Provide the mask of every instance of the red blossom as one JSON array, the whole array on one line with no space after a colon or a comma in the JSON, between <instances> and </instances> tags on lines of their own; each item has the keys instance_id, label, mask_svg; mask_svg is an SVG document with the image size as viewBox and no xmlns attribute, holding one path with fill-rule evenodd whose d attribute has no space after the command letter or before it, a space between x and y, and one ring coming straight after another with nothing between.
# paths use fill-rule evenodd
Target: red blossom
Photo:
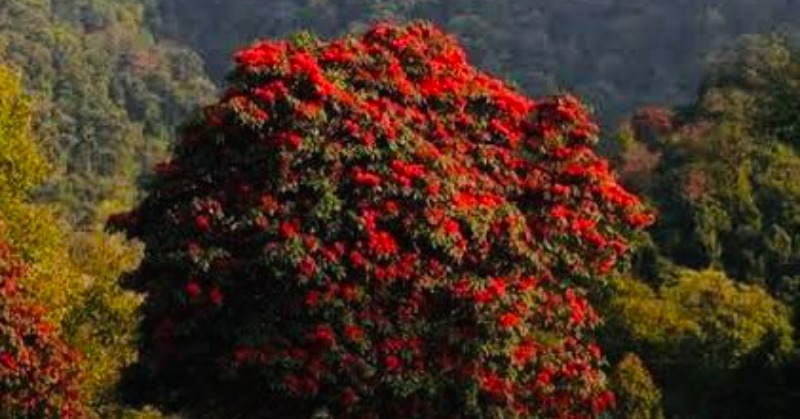
<instances>
[{"instance_id":1,"label":"red blossom","mask_svg":"<svg viewBox=\"0 0 800 419\"><path fill-rule=\"evenodd\" d=\"M199 297L202 293L202 288L198 282L194 280L190 280L185 286L185 291L188 297L192 299Z\"/></svg>"},{"instance_id":2,"label":"red blossom","mask_svg":"<svg viewBox=\"0 0 800 419\"><path fill-rule=\"evenodd\" d=\"M356 184L363 186L373 187L381 185L381 178L377 174L367 171L361 169L357 169L354 173L353 177Z\"/></svg>"},{"instance_id":3,"label":"red blossom","mask_svg":"<svg viewBox=\"0 0 800 419\"><path fill-rule=\"evenodd\" d=\"M211 226L211 220L208 216L204 215L199 215L195 217L195 224L197 229L202 232L206 232L210 230Z\"/></svg>"},{"instance_id":4,"label":"red blossom","mask_svg":"<svg viewBox=\"0 0 800 419\"><path fill-rule=\"evenodd\" d=\"M287 47L285 42L261 42L247 49L238 52L235 56L236 63L241 66L248 67L268 67L277 65L285 56Z\"/></svg>"},{"instance_id":5,"label":"red blossom","mask_svg":"<svg viewBox=\"0 0 800 419\"><path fill-rule=\"evenodd\" d=\"M348 408L356 404L358 400L358 395L352 388L348 387L342 391L341 402L344 407Z\"/></svg>"},{"instance_id":6,"label":"red blossom","mask_svg":"<svg viewBox=\"0 0 800 419\"><path fill-rule=\"evenodd\" d=\"M359 327L353 324L345 326L345 336L350 340L354 342L360 342L364 337L364 330Z\"/></svg>"},{"instance_id":7,"label":"red blossom","mask_svg":"<svg viewBox=\"0 0 800 419\"><path fill-rule=\"evenodd\" d=\"M524 365L530 362L533 358L536 353L536 346L531 342L523 342L515 348L512 355L515 362L519 364Z\"/></svg>"},{"instance_id":8,"label":"red blossom","mask_svg":"<svg viewBox=\"0 0 800 419\"><path fill-rule=\"evenodd\" d=\"M487 288L487 290L491 292L498 297L502 297L506 295L506 281L502 278L497 277L491 279Z\"/></svg>"},{"instance_id":9,"label":"red blossom","mask_svg":"<svg viewBox=\"0 0 800 419\"><path fill-rule=\"evenodd\" d=\"M460 233L460 228L459 224L455 220L449 219L444 222L444 229L447 234L452 236L459 235Z\"/></svg>"},{"instance_id":10,"label":"red blossom","mask_svg":"<svg viewBox=\"0 0 800 419\"><path fill-rule=\"evenodd\" d=\"M291 239L297 235L300 227L300 221L295 219L296 220L285 221L281 223L280 228L280 232L281 236L287 239Z\"/></svg>"},{"instance_id":11,"label":"red blossom","mask_svg":"<svg viewBox=\"0 0 800 419\"><path fill-rule=\"evenodd\" d=\"M397 252L398 248L397 244L391 234L387 232L376 232L371 234L369 240L369 247L378 255L382 255L384 256L391 255Z\"/></svg>"},{"instance_id":12,"label":"red blossom","mask_svg":"<svg viewBox=\"0 0 800 419\"><path fill-rule=\"evenodd\" d=\"M499 319L499 323L502 327L507 329L517 327L520 323L520 319L518 315L514 313L508 313L501 315Z\"/></svg>"},{"instance_id":13,"label":"red blossom","mask_svg":"<svg viewBox=\"0 0 800 419\"><path fill-rule=\"evenodd\" d=\"M363 267L367 265L367 259L360 252L356 251L355 251L351 253L349 258L351 263L356 267Z\"/></svg>"},{"instance_id":14,"label":"red blossom","mask_svg":"<svg viewBox=\"0 0 800 419\"><path fill-rule=\"evenodd\" d=\"M400 368L402 364L400 358L394 355L388 355L385 359L385 363L387 370L391 372L396 371Z\"/></svg>"},{"instance_id":15,"label":"red blossom","mask_svg":"<svg viewBox=\"0 0 800 419\"><path fill-rule=\"evenodd\" d=\"M552 371L548 369L543 370L537 374L536 378L536 382L537 386L542 387L548 386L551 382L552 378Z\"/></svg>"},{"instance_id":16,"label":"red blossom","mask_svg":"<svg viewBox=\"0 0 800 419\"><path fill-rule=\"evenodd\" d=\"M495 373L491 372L489 373L485 373L481 380L481 388L486 392L494 397L502 398L507 394L510 389L510 386L508 382Z\"/></svg>"},{"instance_id":17,"label":"red blossom","mask_svg":"<svg viewBox=\"0 0 800 419\"><path fill-rule=\"evenodd\" d=\"M301 136L296 133L282 133L278 138L279 143L284 146L292 150L297 150L302 146L303 140Z\"/></svg>"},{"instance_id":18,"label":"red blossom","mask_svg":"<svg viewBox=\"0 0 800 419\"><path fill-rule=\"evenodd\" d=\"M300 262L298 266L298 270L300 274L306 277L311 277L316 273L317 269L317 265L314 259L308 256Z\"/></svg>"},{"instance_id":19,"label":"red blossom","mask_svg":"<svg viewBox=\"0 0 800 419\"><path fill-rule=\"evenodd\" d=\"M333 63L342 64L354 61L357 59L357 55L347 47L348 46L341 42L332 42L324 51L322 54L322 60Z\"/></svg>"},{"instance_id":20,"label":"red blossom","mask_svg":"<svg viewBox=\"0 0 800 419\"><path fill-rule=\"evenodd\" d=\"M313 291L310 291L306 294L305 303L308 307L313 308L317 306L319 302L320 296L319 297L319 292L315 290L311 290Z\"/></svg>"},{"instance_id":21,"label":"red blossom","mask_svg":"<svg viewBox=\"0 0 800 419\"><path fill-rule=\"evenodd\" d=\"M327 347L332 346L335 342L335 333L333 329L330 325L319 325L313 333L313 339Z\"/></svg>"},{"instance_id":22,"label":"red blossom","mask_svg":"<svg viewBox=\"0 0 800 419\"><path fill-rule=\"evenodd\" d=\"M425 173L425 169L423 165L417 164L413 164L401 161L402 160L396 160L391 163L392 170L399 176L407 177L412 179L423 176Z\"/></svg>"},{"instance_id":23,"label":"red blossom","mask_svg":"<svg viewBox=\"0 0 800 419\"><path fill-rule=\"evenodd\" d=\"M0 365L13 372L17 370L18 366L16 359L9 353L3 351L0 355Z\"/></svg>"},{"instance_id":24,"label":"red blossom","mask_svg":"<svg viewBox=\"0 0 800 419\"><path fill-rule=\"evenodd\" d=\"M222 304L223 300L223 295L219 287L214 286L209 293L209 299L211 303L218 306Z\"/></svg>"},{"instance_id":25,"label":"red blossom","mask_svg":"<svg viewBox=\"0 0 800 419\"><path fill-rule=\"evenodd\" d=\"M553 218L559 219L563 219L567 218L570 214L570 210L564 206L560 205L556 205L558 206L555 206L551 209L550 214Z\"/></svg>"}]
</instances>

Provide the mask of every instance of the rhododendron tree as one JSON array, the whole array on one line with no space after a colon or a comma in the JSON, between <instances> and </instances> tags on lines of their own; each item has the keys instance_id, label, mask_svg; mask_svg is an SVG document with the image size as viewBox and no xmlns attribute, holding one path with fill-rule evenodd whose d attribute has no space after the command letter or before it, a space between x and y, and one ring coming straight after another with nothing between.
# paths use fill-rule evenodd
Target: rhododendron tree
<instances>
[{"instance_id":1,"label":"rhododendron tree","mask_svg":"<svg viewBox=\"0 0 800 419\"><path fill-rule=\"evenodd\" d=\"M56 329L44 316L44 309L33 304L22 295L19 280L27 268L15 259L5 241L0 238L0 418L79 418L85 416L79 393L79 370L76 366L77 354L60 339Z\"/></svg>"},{"instance_id":2,"label":"rhododendron tree","mask_svg":"<svg viewBox=\"0 0 800 419\"><path fill-rule=\"evenodd\" d=\"M317 411L337 417L510 417L595 418L614 404L601 369L603 357L591 334L599 319L586 294L625 259L627 234L652 220L639 201L616 182L606 161L592 152L598 129L579 102L570 96L534 101L470 66L457 42L426 23L400 27L381 23L361 36L325 42L306 35L291 41L262 41L238 53L225 95L186 126L170 160L159 165L145 200L135 209L110 221L147 245L142 266L124 280L129 287L145 293L138 391L151 390L157 402L196 413L217 409L250 417L308 417Z\"/></svg>"}]
</instances>

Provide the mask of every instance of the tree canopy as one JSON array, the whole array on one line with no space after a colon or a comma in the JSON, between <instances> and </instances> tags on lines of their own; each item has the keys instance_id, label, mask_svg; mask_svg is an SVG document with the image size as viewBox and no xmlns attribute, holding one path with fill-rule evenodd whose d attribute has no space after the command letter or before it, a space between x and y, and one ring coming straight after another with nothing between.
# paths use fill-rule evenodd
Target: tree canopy
<instances>
[{"instance_id":1,"label":"tree canopy","mask_svg":"<svg viewBox=\"0 0 800 419\"><path fill-rule=\"evenodd\" d=\"M87 223L94 221L99 207L130 202L135 195L134 180L143 168L149 168L156 156L164 150L175 126L196 103L211 91L210 83L205 79L199 58L187 50L156 41L143 27L143 6L134 0L13 0L0 4L0 63L21 70L27 90L36 96L36 130L38 138L48 156L52 158L56 176L48 179L50 186L43 194L67 207L76 221Z\"/></svg>"},{"instance_id":2,"label":"tree canopy","mask_svg":"<svg viewBox=\"0 0 800 419\"><path fill-rule=\"evenodd\" d=\"M202 54L213 77L220 79L230 67L226 57L240 45L261 36L280 37L303 29L330 36L362 28L377 18L398 21L427 19L458 35L479 67L513 81L530 94L553 93L564 88L587 99L607 125L612 126L624 115L641 105L684 102L691 99L704 73L704 59L706 55L746 34L774 31L795 32L800 22L800 5L782 0L606 0L584 1L510 0L272 0L268 8L254 1L180 0L150 0L149 21L162 36L183 41Z\"/></svg>"},{"instance_id":3,"label":"tree canopy","mask_svg":"<svg viewBox=\"0 0 800 419\"><path fill-rule=\"evenodd\" d=\"M147 293L143 314L139 394L148 392L161 404L196 414L213 409L254 417L305 417L325 410L337 417L596 417L613 405L600 366L602 355L591 334L599 319L585 295L625 258L627 234L652 220L637 199L617 184L606 162L592 151L598 129L579 102L570 96L531 100L470 66L456 41L428 24L378 25L363 34L325 42L303 34L287 41L261 42L239 52L225 95L188 126L171 159L161 165L142 205L113 221L146 244L144 262L126 281L132 288Z\"/></svg>"}]
</instances>

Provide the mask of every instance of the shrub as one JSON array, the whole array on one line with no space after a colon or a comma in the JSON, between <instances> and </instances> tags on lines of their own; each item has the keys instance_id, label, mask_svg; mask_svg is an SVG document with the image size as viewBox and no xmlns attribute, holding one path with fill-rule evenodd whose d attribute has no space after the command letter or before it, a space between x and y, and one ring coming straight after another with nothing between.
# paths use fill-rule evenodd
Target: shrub
<instances>
[{"instance_id":1,"label":"shrub","mask_svg":"<svg viewBox=\"0 0 800 419\"><path fill-rule=\"evenodd\" d=\"M140 268L124 280L129 287L145 293L139 366L129 382L135 392L150 390L160 404L208 414L212 410L249 417L308 417L323 410L337 417L596 417L613 403L601 371L602 355L590 335L599 318L586 299L586 292L622 261L628 231L651 222L637 199L617 185L606 162L592 152L597 130L580 103L569 95L534 102L467 64L463 51L452 39L426 23L400 27L382 23L361 36L326 42L304 34L291 41L260 42L238 53L227 93L186 128L171 160L159 165L145 201L132 212L117 216L110 222L145 242L145 256Z\"/></svg>"},{"instance_id":2,"label":"shrub","mask_svg":"<svg viewBox=\"0 0 800 419\"><path fill-rule=\"evenodd\" d=\"M58 337L57 328L44 317L44 309L29 302L20 292L19 279L24 273L26 267L13 258L7 244L0 240L0 418L79 418L85 414L80 398L78 388L79 369L76 365L79 356Z\"/></svg>"}]
</instances>

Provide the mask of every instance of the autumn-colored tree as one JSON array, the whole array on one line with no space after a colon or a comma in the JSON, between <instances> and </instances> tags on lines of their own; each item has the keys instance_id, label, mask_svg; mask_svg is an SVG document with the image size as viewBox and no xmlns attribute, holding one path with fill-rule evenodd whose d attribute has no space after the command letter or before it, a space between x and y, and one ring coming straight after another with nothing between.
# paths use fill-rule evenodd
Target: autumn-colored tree
<instances>
[{"instance_id":1,"label":"autumn-colored tree","mask_svg":"<svg viewBox=\"0 0 800 419\"><path fill-rule=\"evenodd\" d=\"M591 334L599 319L585 295L624 259L627 233L652 221L637 199L617 184L606 161L593 153L597 129L579 102L568 96L532 101L469 65L456 41L428 24L398 26L379 24L361 36L323 42L307 34L290 41L260 42L238 53L228 89L220 101L187 126L171 160L160 165L141 206L111 221L146 244L144 262L125 282L146 295L142 318L138 393L150 391L158 402L193 413L219 411L254 418L302 418L326 411L337 417L501 417L584 418L600 416L614 401L600 369L604 359Z\"/></svg>"},{"instance_id":2,"label":"autumn-colored tree","mask_svg":"<svg viewBox=\"0 0 800 419\"><path fill-rule=\"evenodd\" d=\"M79 379L78 354L60 339L56 326L44 317L45 309L33 303L22 295L19 279L27 268L15 258L5 240L0 236L0 418L50 418L54 419L83 417L86 413L82 405L79 390ZM3 226L0 222L0 235L3 235Z\"/></svg>"}]
</instances>

